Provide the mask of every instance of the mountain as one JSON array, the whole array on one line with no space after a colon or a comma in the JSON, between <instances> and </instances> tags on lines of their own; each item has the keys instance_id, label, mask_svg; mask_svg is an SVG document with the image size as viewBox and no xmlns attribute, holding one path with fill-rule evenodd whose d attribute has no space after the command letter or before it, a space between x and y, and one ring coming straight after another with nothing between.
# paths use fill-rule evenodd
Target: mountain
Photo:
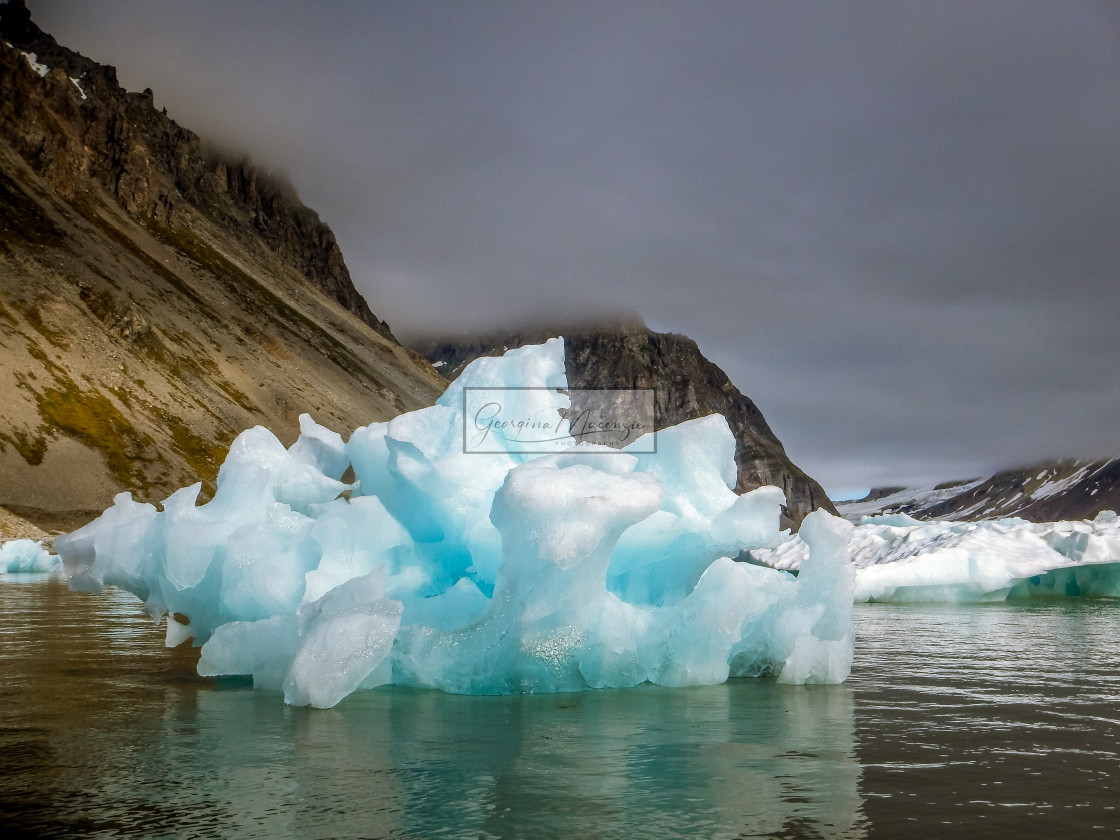
<instances>
[{"instance_id":1,"label":"mountain","mask_svg":"<svg viewBox=\"0 0 1120 840\"><path fill-rule=\"evenodd\" d=\"M885 488L873 491L862 500L836 503L841 515L857 521L861 516L888 513L906 513L918 519L972 520L1017 517L1034 522L1091 519L1103 510L1120 510L1120 460L1095 461L1057 460L1022 468L1002 471L988 478L946 483L930 489Z\"/></svg>"},{"instance_id":2,"label":"mountain","mask_svg":"<svg viewBox=\"0 0 1120 840\"><path fill-rule=\"evenodd\" d=\"M448 379L454 379L467 363L482 355L500 355L504 350L564 335L568 384L573 389L653 388L655 395L655 426L661 428L713 413L723 414L736 438L737 493L765 485L776 485L785 491L787 503L782 527L797 527L806 514L819 507L834 513L835 509L819 484L793 464L756 405L738 390L723 371L703 356L695 342L683 335L657 333L636 322L532 330L511 335L478 337L432 343L425 348L427 357Z\"/></svg>"},{"instance_id":3,"label":"mountain","mask_svg":"<svg viewBox=\"0 0 1120 840\"><path fill-rule=\"evenodd\" d=\"M153 92L125 92L114 71L60 45L36 27L21 0L0 6L0 505L49 530L68 529L104 509L121 489L153 502L201 476L209 489L232 437L249 426L265 424L288 443L296 437L301 412L344 433L358 426L431 404L447 384L420 355L399 345L355 288L333 234L290 186L242 158L216 151L156 107Z\"/></svg>"}]
</instances>

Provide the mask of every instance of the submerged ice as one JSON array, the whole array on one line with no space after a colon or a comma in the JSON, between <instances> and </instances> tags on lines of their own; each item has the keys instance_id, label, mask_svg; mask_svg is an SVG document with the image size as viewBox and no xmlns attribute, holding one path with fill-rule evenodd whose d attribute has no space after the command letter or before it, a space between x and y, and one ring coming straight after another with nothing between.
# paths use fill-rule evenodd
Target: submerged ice
<instances>
[{"instance_id":1,"label":"submerged ice","mask_svg":"<svg viewBox=\"0 0 1120 840\"><path fill-rule=\"evenodd\" d=\"M1079 596L1120 597L1120 517L1107 510L1092 520L1034 523L1017 518L971 522L920 521L903 514L863 517L848 546L856 573L855 598L861 601L921 601L954 602L986 601L1048 596ZM752 551L756 560L776 568L794 570L803 564L810 548L794 534L772 549Z\"/></svg>"},{"instance_id":2,"label":"submerged ice","mask_svg":"<svg viewBox=\"0 0 1120 840\"><path fill-rule=\"evenodd\" d=\"M279 690L290 704L330 707L354 690L392 683L463 693L555 692L654 683L673 686L719 683L731 676L773 675L788 683L843 682L852 662L852 572L845 547L853 526L819 511L806 518L800 533L811 550L798 577L730 559L777 541L782 491L768 486L740 496L734 493L734 438L719 414L658 431L655 448L641 437L626 450L580 445L566 435L564 355L561 339L473 362L434 406L355 430L348 441L304 416L298 441L287 450L270 431L257 426L238 437L220 471L213 500L198 506L199 484L175 492L159 510L122 493L97 521L54 542L74 589L125 588L144 600L154 618L166 617L168 646L192 639L201 647L201 675L251 674L256 687ZM470 451L463 436L471 426L464 389L499 388L510 415L541 420L563 433L528 452L519 440L494 433L486 455ZM341 481L351 467L356 481Z\"/></svg>"}]
</instances>

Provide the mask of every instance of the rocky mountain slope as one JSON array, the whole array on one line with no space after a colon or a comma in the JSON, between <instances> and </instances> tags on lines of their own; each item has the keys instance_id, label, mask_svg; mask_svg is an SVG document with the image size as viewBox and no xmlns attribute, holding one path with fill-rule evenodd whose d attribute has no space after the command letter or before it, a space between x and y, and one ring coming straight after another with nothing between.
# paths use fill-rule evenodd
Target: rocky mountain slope
<instances>
[{"instance_id":1,"label":"rocky mountain slope","mask_svg":"<svg viewBox=\"0 0 1120 840\"><path fill-rule=\"evenodd\" d=\"M934 488L885 488L873 491L865 499L838 503L837 508L842 515L854 520L866 515L902 512L919 519L969 520L1019 517L1034 522L1093 518L1102 510L1120 511L1120 460L1096 461L1058 460L1023 468L1002 471L988 478L946 483Z\"/></svg>"},{"instance_id":2,"label":"rocky mountain slope","mask_svg":"<svg viewBox=\"0 0 1120 840\"><path fill-rule=\"evenodd\" d=\"M446 384L421 356L400 346L355 289L331 230L285 185L243 160L218 154L156 107L153 92L127 93L117 83L114 70L59 45L35 26L21 0L0 6L0 504L47 529L70 528L107 506L123 488L154 502L200 475L210 483L231 439L244 428L263 423L290 443L302 412L342 432L432 403Z\"/></svg>"},{"instance_id":3,"label":"rocky mountain slope","mask_svg":"<svg viewBox=\"0 0 1120 840\"><path fill-rule=\"evenodd\" d=\"M716 412L724 414L736 439L737 493L767 484L783 488L787 501L784 527L798 526L806 514L819 507L836 512L821 486L790 461L781 443L766 422L756 405L736 388L725 373L703 356L695 342L685 336L653 332L641 324L608 324L535 330L511 335L482 337L431 344L424 349L429 360L448 378L453 380L467 363L482 355L498 355L506 349L539 342L556 335L564 335L569 387L576 389L654 388L655 395L655 421L657 429Z\"/></svg>"}]
</instances>

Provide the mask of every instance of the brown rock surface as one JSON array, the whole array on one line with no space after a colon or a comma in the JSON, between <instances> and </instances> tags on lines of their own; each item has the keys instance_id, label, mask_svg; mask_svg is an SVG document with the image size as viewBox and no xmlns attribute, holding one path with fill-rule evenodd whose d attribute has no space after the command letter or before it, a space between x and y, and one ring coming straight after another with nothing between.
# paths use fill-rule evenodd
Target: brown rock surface
<instances>
[{"instance_id":1,"label":"brown rock surface","mask_svg":"<svg viewBox=\"0 0 1120 840\"><path fill-rule=\"evenodd\" d=\"M209 489L230 441L244 428L264 424L290 444L303 411L345 435L360 425L432 403L446 384L419 355L400 346L355 291L331 231L287 189L248 164L207 155L197 137L155 109L151 92L127 93L117 85L114 71L57 45L21 16L26 11L19 0L0 9L0 504L49 531L71 528L101 511L123 489L146 501L159 501L176 488L203 478Z\"/></svg>"},{"instance_id":2,"label":"brown rock surface","mask_svg":"<svg viewBox=\"0 0 1120 840\"><path fill-rule=\"evenodd\" d=\"M232 156L204 145L199 137L155 108L153 91L127 92L118 85L115 68L98 64L62 46L32 23L21 0L0 7L0 36L5 40L0 55L0 133L56 194L69 199L80 198L95 185L118 202L131 218L174 228L190 224L192 216L201 215L248 249L264 246L282 261L383 335L391 335L387 325L375 317L352 282L332 231L300 201L291 185L257 168L246 156ZM42 76L30 66L29 54L48 71Z\"/></svg>"}]
</instances>

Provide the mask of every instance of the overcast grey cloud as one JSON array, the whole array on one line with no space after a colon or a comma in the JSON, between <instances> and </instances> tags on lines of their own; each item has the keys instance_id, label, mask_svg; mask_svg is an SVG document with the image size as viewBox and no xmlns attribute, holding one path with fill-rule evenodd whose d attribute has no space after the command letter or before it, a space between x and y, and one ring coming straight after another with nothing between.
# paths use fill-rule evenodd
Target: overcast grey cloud
<instances>
[{"instance_id":1,"label":"overcast grey cloud","mask_svg":"<svg viewBox=\"0 0 1120 840\"><path fill-rule=\"evenodd\" d=\"M357 285L403 340L608 313L637 313L656 329L687 333L757 402L795 461L835 493L886 483L916 483L968 476L1057 455L1118 456L1120 447L1120 5L1110 2L633 2L207 2L30 0L33 17L63 43L117 68L126 88L151 87L171 116L202 135L250 151L257 161L283 172L336 232Z\"/></svg>"}]
</instances>

